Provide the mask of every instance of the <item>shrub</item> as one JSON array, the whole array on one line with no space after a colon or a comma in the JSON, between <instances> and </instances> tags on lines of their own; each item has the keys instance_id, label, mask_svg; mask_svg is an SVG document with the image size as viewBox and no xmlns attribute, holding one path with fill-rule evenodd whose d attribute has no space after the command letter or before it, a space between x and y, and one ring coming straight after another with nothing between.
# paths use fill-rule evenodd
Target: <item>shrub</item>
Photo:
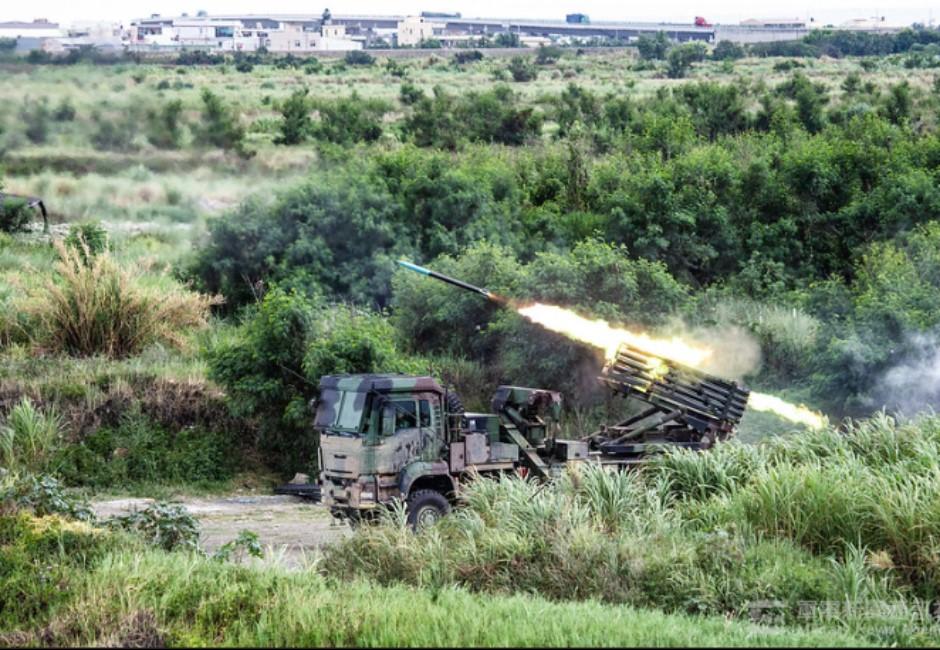
<instances>
[{"instance_id":1,"label":"shrub","mask_svg":"<svg viewBox=\"0 0 940 650\"><path fill-rule=\"evenodd\" d=\"M181 119L183 111L183 105L181 100L172 100L163 105L159 110L149 110L147 114L147 137L150 143L161 149L178 149L182 144L182 128Z\"/></svg>"},{"instance_id":2,"label":"shrub","mask_svg":"<svg viewBox=\"0 0 940 650\"><path fill-rule=\"evenodd\" d=\"M670 47L670 42L664 31L659 31L653 37L643 33L637 40L637 47L640 58L644 60L661 60L665 59Z\"/></svg>"},{"instance_id":3,"label":"shrub","mask_svg":"<svg viewBox=\"0 0 940 650\"><path fill-rule=\"evenodd\" d=\"M712 53L712 59L722 61L731 60L735 60L745 57L744 47L731 41L723 40L717 44Z\"/></svg>"},{"instance_id":4,"label":"shrub","mask_svg":"<svg viewBox=\"0 0 940 650\"><path fill-rule=\"evenodd\" d=\"M20 111L20 118L25 126L25 134L30 141L35 144L43 144L47 141L49 134L52 112L48 105L48 100L44 97L37 101L31 101L26 98Z\"/></svg>"},{"instance_id":5,"label":"shrub","mask_svg":"<svg viewBox=\"0 0 940 650\"><path fill-rule=\"evenodd\" d=\"M539 45L536 56L535 62L539 65L548 65L556 63L561 57L563 53L562 47Z\"/></svg>"},{"instance_id":6,"label":"shrub","mask_svg":"<svg viewBox=\"0 0 940 650\"><path fill-rule=\"evenodd\" d=\"M90 137L95 148L100 150L131 151L137 148L136 137L139 131L141 121L136 108L126 107L117 114L105 114L98 110L92 112L91 117L94 127Z\"/></svg>"},{"instance_id":7,"label":"shrub","mask_svg":"<svg viewBox=\"0 0 940 650\"><path fill-rule=\"evenodd\" d=\"M67 236L64 240L65 246L74 249L81 257L83 262L87 265L96 257L108 249L108 234L99 221L87 221L71 225Z\"/></svg>"},{"instance_id":8,"label":"shrub","mask_svg":"<svg viewBox=\"0 0 940 650\"><path fill-rule=\"evenodd\" d=\"M279 144L294 145L304 141L311 131L312 123L310 116L310 103L307 97L309 90L304 88L293 92L290 97L284 101L280 108L282 118L279 126L280 134L274 141Z\"/></svg>"},{"instance_id":9,"label":"shrub","mask_svg":"<svg viewBox=\"0 0 940 650\"><path fill-rule=\"evenodd\" d=\"M400 86L399 96L402 103L407 106L411 106L415 104L425 96L422 90L409 81L407 81Z\"/></svg>"},{"instance_id":10,"label":"shrub","mask_svg":"<svg viewBox=\"0 0 940 650\"><path fill-rule=\"evenodd\" d=\"M233 408L239 414L257 416L262 419L263 438L260 444L273 461L273 465L287 474L296 471L310 471L315 464L316 445L311 428L312 418L308 408L309 400L315 396L320 377L325 374L419 370L410 361L398 353L390 324L377 314L344 306L330 307L297 294L274 289L268 293L260 304L247 310L243 322L235 332L209 347L206 352L210 376L226 388Z\"/></svg>"},{"instance_id":11,"label":"shrub","mask_svg":"<svg viewBox=\"0 0 940 650\"><path fill-rule=\"evenodd\" d=\"M52 114L53 119L58 122L70 122L74 120L76 116L76 109L67 96L60 101L58 106L54 110Z\"/></svg>"},{"instance_id":12,"label":"shrub","mask_svg":"<svg viewBox=\"0 0 940 650\"><path fill-rule=\"evenodd\" d=\"M201 96L203 103L202 124L196 131L196 143L205 146L212 146L234 151L241 156L246 157L251 155L245 145L245 130L239 123L237 118L219 96L213 93L208 89L203 89Z\"/></svg>"},{"instance_id":13,"label":"shrub","mask_svg":"<svg viewBox=\"0 0 940 650\"><path fill-rule=\"evenodd\" d=\"M147 543L167 551L178 550L197 550L199 539L199 523L182 505L159 502L147 506L144 510L135 511L127 515L114 517L107 522L110 527L135 533Z\"/></svg>"},{"instance_id":14,"label":"shrub","mask_svg":"<svg viewBox=\"0 0 940 650\"><path fill-rule=\"evenodd\" d=\"M125 489L140 485L167 484L208 485L230 478L236 469L238 461L233 446L233 437L201 426L173 426L162 425L133 408L122 414L116 426L103 426L86 436L77 444L66 444L55 451L54 464L58 473L69 485L96 488L118 488Z\"/></svg>"},{"instance_id":15,"label":"shrub","mask_svg":"<svg viewBox=\"0 0 940 650\"><path fill-rule=\"evenodd\" d=\"M456 52L453 56L454 63L457 65L462 65L479 61L481 61L484 57L483 53L475 49L473 50Z\"/></svg>"},{"instance_id":16,"label":"shrub","mask_svg":"<svg viewBox=\"0 0 940 650\"><path fill-rule=\"evenodd\" d=\"M354 92L350 97L333 100L321 100L315 103L315 107L319 114L319 120L312 125L312 133L315 138L341 144L350 144L358 142L373 142L381 138L383 116L390 111L390 106L385 101L374 99L363 99Z\"/></svg>"},{"instance_id":17,"label":"shrub","mask_svg":"<svg viewBox=\"0 0 940 650\"><path fill-rule=\"evenodd\" d=\"M375 62L375 58L366 52L361 50L351 50L345 55L343 60L346 65L365 66L372 66Z\"/></svg>"},{"instance_id":18,"label":"shrub","mask_svg":"<svg viewBox=\"0 0 940 650\"><path fill-rule=\"evenodd\" d=\"M53 516L57 515L78 521L95 522L95 515L89 505L83 500L66 491L55 477L45 474L37 475L26 473L15 478L11 485L0 491L0 513L7 513L11 510L27 510L39 517ZM5 514L0 514L1 519Z\"/></svg>"},{"instance_id":19,"label":"shrub","mask_svg":"<svg viewBox=\"0 0 940 650\"><path fill-rule=\"evenodd\" d=\"M30 211L27 200L15 197L5 197L0 199L0 231L7 233L14 233L21 232L26 230L30 215Z\"/></svg>"},{"instance_id":20,"label":"shrub","mask_svg":"<svg viewBox=\"0 0 940 650\"><path fill-rule=\"evenodd\" d=\"M90 265L85 263L82 254L61 244L55 244L59 255L55 279L47 283L46 290L32 308L38 321L35 337L53 351L82 356L101 354L113 357L125 357L135 354L150 344L159 342L182 347L190 330L206 326L210 306L220 303L219 299L187 291L180 288L160 289L148 287L132 272L122 268L106 254L99 254Z\"/></svg>"},{"instance_id":21,"label":"shrub","mask_svg":"<svg viewBox=\"0 0 940 650\"><path fill-rule=\"evenodd\" d=\"M706 52L706 46L700 42L691 42L678 45L670 49L667 55L667 60L668 64L667 73L670 78L680 78L685 77L691 67L692 63L704 60Z\"/></svg>"},{"instance_id":22,"label":"shrub","mask_svg":"<svg viewBox=\"0 0 940 650\"><path fill-rule=\"evenodd\" d=\"M517 82L527 82L535 80L538 75L538 71L529 58L518 56L514 56L511 60L507 69L513 80Z\"/></svg>"}]
</instances>

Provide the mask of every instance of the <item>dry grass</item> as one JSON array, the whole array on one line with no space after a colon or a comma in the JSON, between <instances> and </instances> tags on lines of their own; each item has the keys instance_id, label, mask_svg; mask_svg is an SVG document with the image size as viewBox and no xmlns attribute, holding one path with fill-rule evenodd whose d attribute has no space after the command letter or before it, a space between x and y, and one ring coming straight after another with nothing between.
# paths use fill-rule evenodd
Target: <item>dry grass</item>
<instances>
[{"instance_id":1,"label":"dry grass","mask_svg":"<svg viewBox=\"0 0 940 650\"><path fill-rule=\"evenodd\" d=\"M138 353L148 345L160 343L179 348L185 347L190 331L207 327L210 307L221 303L221 298L197 293L179 287L155 289L147 286L133 270L121 267L107 254L98 255L85 265L80 251L55 243L60 260L55 264L56 278L46 283L44 294L30 306L37 323L34 338L49 351L77 356L105 355L111 358L124 358Z\"/></svg>"}]
</instances>

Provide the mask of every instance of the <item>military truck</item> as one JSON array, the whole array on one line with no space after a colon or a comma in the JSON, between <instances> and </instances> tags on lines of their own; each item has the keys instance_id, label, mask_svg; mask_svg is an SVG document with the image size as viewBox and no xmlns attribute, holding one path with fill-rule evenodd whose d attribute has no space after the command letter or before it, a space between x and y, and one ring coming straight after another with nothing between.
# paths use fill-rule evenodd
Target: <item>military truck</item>
<instances>
[{"instance_id":1,"label":"military truck","mask_svg":"<svg viewBox=\"0 0 940 650\"><path fill-rule=\"evenodd\" d=\"M315 406L315 428L319 436L320 498L334 516L357 523L398 499L406 502L408 521L415 529L432 523L450 511L463 487L472 477L513 473L545 480L564 470L568 463L595 462L618 469L629 468L667 445L703 450L732 434L746 407L749 391L739 385L654 356L625 344L605 367L599 379L613 394L639 401L643 408L626 420L572 440L560 437L561 394L549 390L501 385L493 396L492 413L466 412L456 394L431 377L384 374L326 376L321 379Z\"/></svg>"}]
</instances>

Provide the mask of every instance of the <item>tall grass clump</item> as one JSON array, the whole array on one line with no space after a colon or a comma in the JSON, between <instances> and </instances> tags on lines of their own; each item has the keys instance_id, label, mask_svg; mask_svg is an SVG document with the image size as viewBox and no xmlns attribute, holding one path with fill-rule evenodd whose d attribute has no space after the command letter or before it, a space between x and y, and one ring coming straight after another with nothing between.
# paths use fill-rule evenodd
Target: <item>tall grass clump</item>
<instances>
[{"instance_id":1,"label":"tall grass clump","mask_svg":"<svg viewBox=\"0 0 940 650\"><path fill-rule=\"evenodd\" d=\"M207 326L210 307L221 301L217 298L189 291L177 286L167 287L149 287L136 272L123 268L105 253L92 258L72 248L56 244L59 259L55 268L57 276L46 284L46 291L34 307L34 315L38 323L36 335L44 346L55 352L78 356L103 355L114 358L129 357L156 342L184 348L189 331Z\"/></svg>"},{"instance_id":2,"label":"tall grass clump","mask_svg":"<svg viewBox=\"0 0 940 650\"><path fill-rule=\"evenodd\" d=\"M554 600L594 599L679 612L748 617L755 603L771 602L782 622L836 625L880 643L914 644L940 640L940 628L922 615L940 593L940 464L940 417L929 415L902 422L883 415L835 429L794 433L751 446L731 441L704 452L674 451L661 455L636 472L620 473L589 464L579 465L545 485L514 478L473 480L461 496L464 505L430 529L413 534L401 520L388 519L326 549L324 571L345 579L367 577L386 584L405 583L433 589L453 585L488 593L533 592ZM841 603L839 617L803 611L804 604ZM873 615L874 606L894 608L894 613Z\"/></svg>"},{"instance_id":3,"label":"tall grass clump","mask_svg":"<svg viewBox=\"0 0 940 650\"><path fill-rule=\"evenodd\" d=\"M36 407L28 397L24 397L10 412L0 425L0 465L9 470L41 471L49 459L63 432L63 419L54 412L46 413Z\"/></svg>"}]
</instances>

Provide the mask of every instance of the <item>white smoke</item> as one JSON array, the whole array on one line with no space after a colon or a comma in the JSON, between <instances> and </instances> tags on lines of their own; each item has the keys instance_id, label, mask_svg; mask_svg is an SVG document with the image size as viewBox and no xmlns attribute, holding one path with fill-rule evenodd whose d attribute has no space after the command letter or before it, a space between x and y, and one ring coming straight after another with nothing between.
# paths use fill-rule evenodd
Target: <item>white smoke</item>
<instances>
[{"instance_id":1,"label":"white smoke","mask_svg":"<svg viewBox=\"0 0 940 650\"><path fill-rule=\"evenodd\" d=\"M910 351L903 361L884 373L872 394L875 402L874 406L909 417L926 410L934 410L940 403L940 341L936 333L910 335L907 347Z\"/></svg>"}]
</instances>

